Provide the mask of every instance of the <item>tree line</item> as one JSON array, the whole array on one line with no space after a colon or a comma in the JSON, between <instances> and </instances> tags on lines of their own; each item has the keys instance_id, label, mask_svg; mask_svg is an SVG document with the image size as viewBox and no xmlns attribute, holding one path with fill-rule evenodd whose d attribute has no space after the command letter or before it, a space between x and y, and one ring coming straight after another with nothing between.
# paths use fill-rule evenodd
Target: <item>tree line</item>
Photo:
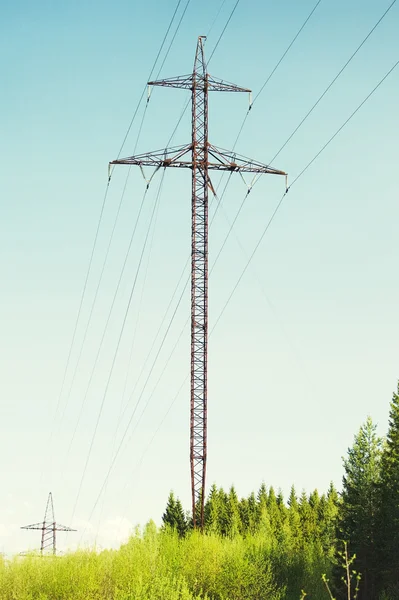
<instances>
[{"instance_id":1,"label":"tree line","mask_svg":"<svg viewBox=\"0 0 399 600\"><path fill-rule=\"evenodd\" d=\"M356 434L343 462L344 471L342 489L339 493L331 482L328 492L320 495L316 489L308 495L304 492L298 494L293 485L286 502L282 493L262 484L256 494L252 492L247 498L239 498L233 485L228 491L213 485L206 500L204 534L227 538L262 538L267 547L274 566L274 575L277 582L288 590L293 589L298 592L300 582L308 579L307 574L318 566L327 595L337 600L352 598L359 600L399 600L399 383L390 405L388 431L384 440L377 435L376 426L369 416ZM183 539L193 527L191 517L185 512L179 499L171 491L163 517L164 527L174 530ZM301 585L302 593L316 598L314 589L308 591Z\"/></svg>"}]
</instances>

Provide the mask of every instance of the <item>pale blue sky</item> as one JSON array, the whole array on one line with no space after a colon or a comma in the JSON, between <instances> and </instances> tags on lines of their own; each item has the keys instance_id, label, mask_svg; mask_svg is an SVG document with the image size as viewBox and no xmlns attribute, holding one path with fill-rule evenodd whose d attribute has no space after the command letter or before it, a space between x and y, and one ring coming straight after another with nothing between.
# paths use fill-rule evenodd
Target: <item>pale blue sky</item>
<instances>
[{"instance_id":1,"label":"pale blue sky","mask_svg":"<svg viewBox=\"0 0 399 600\"><path fill-rule=\"evenodd\" d=\"M189 370L189 332L187 328L131 440L124 446L98 508L90 515L115 449L115 426L137 378L190 251L190 172L166 172L142 300L143 272L139 278L88 468L72 523L73 507L160 177L152 183L73 446L68 450L145 185L139 169L131 172L109 259L72 391L70 384L128 167L118 167L113 176L60 410L54 416L106 182L108 161L116 158L176 2L71 2L14 2L2 6L0 67L2 75L1 192L0 246L2 259L0 352L2 413L0 425L3 492L0 502L0 551L15 552L38 546L40 536L17 527L41 520L48 492L53 491L57 520L81 530L60 541L60 549L78 542L91 543L99 529L98 543L115 546L133 524L160 520L170 488L190 507L188 434L189 393L186 383L152 442L148 445ZM341 458L368 413L386 431L389 403L399 375L397 340L399 336L398 303L399 214L397 172L399 131L397 112L399 70L394 72L290 191L210 340L208 489L213 482L226 487L234 483L240 496L258 488L262 480L286 491L291 487L325 490L332 479L339 487L342 475ZM355 0L323 1L254 105L237 146L238 152L268 163L391 2ZM396 3L333 87L272 165L295 177L398 59L399 7ZM313 1L240 2L209 66L211 74L258 91L314 5ZM214 323L284 189L282 179L269 176L256 184L210 279L210 326ZM191 2L160 76L168 77L191 72L197 36L208 32L223 2ZM137 153L165 147L188 97L186 91L155 89L148 107ZM210 142L225 148L232 147L249 104L246 95L212 94L210 102ZM211 231L210 258L211 265L231 222L247 190L238 176L231 181ZM187 291L141 400L137 415L146 404L190 311ZM236 1L226 0L205 47L209 56ZM132 154L144 104L130 132L122 157ZM190 141L189 114L176 132L174 145ZM136 336L126 395L122 402L131 343L137 322ZM128 418L147 377L147 367L127 411ZM90 516L89 533L81 534Z\"/></svg>"}]
</instances>

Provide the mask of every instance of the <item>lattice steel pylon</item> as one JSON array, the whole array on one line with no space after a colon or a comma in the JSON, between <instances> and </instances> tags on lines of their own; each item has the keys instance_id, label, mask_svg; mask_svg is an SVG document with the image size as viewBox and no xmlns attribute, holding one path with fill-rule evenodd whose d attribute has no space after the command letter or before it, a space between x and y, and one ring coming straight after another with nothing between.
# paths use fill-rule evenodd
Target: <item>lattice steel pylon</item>
<instances>
[{"instance_id":1,"label":"lattice steel pylon","mask_svg":"<svg viewBox=\"0 0 399 600\"><path fill-rule=\"evenodd\" d=\"M211 76L207 71L204 53L204 36L199 36L197 45L193 72L189 75L149 82L147 85L186 89L191 91L192 101L192 139L190 144L110 161L110 165L122 164L143 166L188 168L192 170L192 234L191 267L191 383L190 406L190 458L193 525L203 528L204 520L205 484L207 455L207 365L208 343L208 188L215 194L209 175L209 170L235 172L266 173L286 176L286 173L263 164L211 145L208 140L208 91L244 92L252 91Z\"/></svg>"},{"instance_id":2,"label":"lattice steel pylon","mask_svg":"<svg viewBox=\"0 0 399 600\"><path fill-rule=\"evenodd\" d=\"M56 555L56 531L77 531L69 527L57 524L55 520L52 494L50 491L48 498L43 522L21 527L21 529L25 529L42 530L40 552L41 556L47 552Z\"/></svg>"}]
</instances>

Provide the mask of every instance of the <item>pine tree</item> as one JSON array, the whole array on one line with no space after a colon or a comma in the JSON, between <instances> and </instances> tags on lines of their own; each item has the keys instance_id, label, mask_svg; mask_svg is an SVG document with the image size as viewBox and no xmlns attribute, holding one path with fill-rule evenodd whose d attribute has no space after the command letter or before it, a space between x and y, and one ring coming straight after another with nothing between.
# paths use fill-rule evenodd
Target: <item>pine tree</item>
<instances>
[{"instance_id":1,"label":"pine tree","mask_svg":"<svg viewBox=\"0 0 399 600\"><path fill-rule=\"evenodd\" d=\"M399 381L397 391L393 396L390 406L389 424L386 442L383 449L381 461L380 506L378 518L378 535L377 540L378 564L380 576L379 588L394 588L393 594L396 598L399 594L399 472Z\"/></svg>"},{"instance_id":2,"label":"pine tree","mask_svg":"<svg viewBox=\"0 0 399 600\"><path fill-rule=\"evenodd\" d=\"M376 549L375 543L376 527L376 518L378 506L378 486L380 479L381 455L381 440L376 433L376 427L369 416L355 437L353 445L348 451L348 457L343 461L345 470L343 481L342 501L339 513L339 535L342 541L348 542L348 548L351 555L356 554L355 568L362 576L360 585L359 600L364 600L375 597L375 581Z\"/></svg>"}]
</instances>

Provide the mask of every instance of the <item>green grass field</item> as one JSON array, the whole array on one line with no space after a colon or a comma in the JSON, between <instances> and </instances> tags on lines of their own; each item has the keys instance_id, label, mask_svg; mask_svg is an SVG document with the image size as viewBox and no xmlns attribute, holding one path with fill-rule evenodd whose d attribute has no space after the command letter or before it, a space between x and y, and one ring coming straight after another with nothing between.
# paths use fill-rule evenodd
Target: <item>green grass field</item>
<instances>
[{"instance_id":1,"label":"green grass field","mask_svg":"<svg viewBox=\"0 0 399 600\"><path fill-rule=\"evenodd\" d=\"M137 531L119 550L91 551L78 551L59 557L30 555L0 562L0 600L191 600L202 598L225 600L299 600L302 589L307 589L310 598L326 598L321 578L322 573L329 572L330 565L321 548L311 547L296 550L287 543L276 544L271 538L258 533L251 536L224 537L214 534L203 535L193 531L180 539L175 531L157 529L153 523L149 523L142 532Z\"/></svg>"}]
</instances>

